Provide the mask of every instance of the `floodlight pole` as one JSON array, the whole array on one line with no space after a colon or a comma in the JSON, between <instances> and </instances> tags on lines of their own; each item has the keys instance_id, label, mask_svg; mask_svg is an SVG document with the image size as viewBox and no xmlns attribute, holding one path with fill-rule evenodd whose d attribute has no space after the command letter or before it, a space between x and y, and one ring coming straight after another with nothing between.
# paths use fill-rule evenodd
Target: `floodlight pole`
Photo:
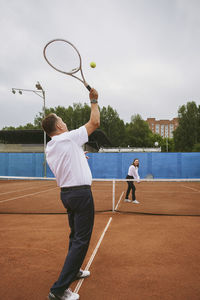
<instances>
[{"instance_id":1,"label":"floodlight pole","mask_svg":"<svg viewBox=\"0 0 200 300\"><path fill-rule=\"evenodd\" d=\"M45 92L43 88L42 87L38 81L36 85L37 90L25 89L16 88L12 88L12 93L15 94L17 90L20 93L18 94L22 94L22 92L32 92L34 93L43 99L43 117L45 117L46 105ZM44 155L44 177L46 177L47 173L47 166L45 150L46 148L46 133L44 130L44 139L43 137L44 143L43 149Z\"/></svg>"},{"instance_id":2,"label":"floodlight pole","mask_svg":"<svg viewBox=\"0 0 200 300\"><path fill-rule=\"evenodd\" d=\"M45 92L40 83L38 81L36 85L35 85L38 91L38 92L42 92L43 104L43 117L44 119L46 114L45 112L46 108L45 99ZM45 152L46 148L46 133L44 130L44 150L43 148L44 156L44 177L46 177L47 173L47 167L46 156Z\"/></svg>"}]
</instances>

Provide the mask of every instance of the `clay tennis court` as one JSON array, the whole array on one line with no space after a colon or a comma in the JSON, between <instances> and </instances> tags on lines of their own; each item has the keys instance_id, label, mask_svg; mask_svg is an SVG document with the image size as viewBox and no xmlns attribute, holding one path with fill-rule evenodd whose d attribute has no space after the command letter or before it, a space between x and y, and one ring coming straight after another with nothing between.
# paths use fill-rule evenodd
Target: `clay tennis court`
<instances>
[{"instance_id":1,"label":"clay tennis court","mask_svg":"<svg viewBox=\"0 0 200 300\"><path fill-rule=\"evenodd\" d=\"M91 277L81 282L74 282L71 287L80 294L80 299L138 299L166 299L195 300L200 298L200 256L199 251L200 237L199 209L200 193L199 182L186 182L181 185L167 182L159 185L147 182L143 182L137 186L136 193L141 207L135 207L132 203L123 203L125 183L121 183L122 187L115 190L117 211L112 213L112 182L94 183L93 188L96 209L95 224L90 246L83 267L87 267L91 272ZM49 288L56 279L62 266L67 250L69 229L66 215L59 200L59 191L54 181L46 181L42 183L38 181L12 181L0 181L0 205L1 217L0 236L1 240L0 251L0 264L1 280L0 295L2 299L7 300L28 299L39 300L47 299Z\"/></svg>"}]
</instances>

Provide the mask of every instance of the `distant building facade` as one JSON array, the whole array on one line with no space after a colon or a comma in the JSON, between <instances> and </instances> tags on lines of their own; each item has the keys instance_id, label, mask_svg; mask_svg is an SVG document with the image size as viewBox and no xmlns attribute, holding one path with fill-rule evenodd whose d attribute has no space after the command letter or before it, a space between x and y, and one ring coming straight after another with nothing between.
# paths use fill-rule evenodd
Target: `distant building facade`
<instances>
[{"instance_id":1,"label":"distant building facade","mask_svg":"<svg viewBox=\"0 0 200 300\"><path fill-rule=\"evenodd\" d=\"M149 127L153 133L154 133L158 134L164 138L166 137L169 138L173 138L173 132L178 126L178 118L174 118L171 120L157 120L154 118L147 118L146 122L148 123Z\"/></svg>"}]
</instances>

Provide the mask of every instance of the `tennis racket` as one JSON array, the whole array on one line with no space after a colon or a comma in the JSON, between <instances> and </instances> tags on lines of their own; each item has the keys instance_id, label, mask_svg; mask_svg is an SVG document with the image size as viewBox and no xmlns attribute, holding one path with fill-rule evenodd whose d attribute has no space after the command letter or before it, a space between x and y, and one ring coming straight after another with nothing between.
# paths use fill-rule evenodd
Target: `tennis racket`
<instances>
[{"instance_id":1,"label":"tennis racket","mask_svg":"<svg viewBox=\"0 0 200 300\"><path fill-rule=\"evenodd\" d=\"M50 66L54 69L59 72L73 77L77 79L82 82L90 92L91 88L86 81L83 74L82 67L82 60L79 52L75 46L70 42L66 40L62 39L54 39L50 41L49 41L44 48L43 53L45 59ZM76 76L75 74L79 72L80 70L81 77Z\"/></svg>"}]
</instances>

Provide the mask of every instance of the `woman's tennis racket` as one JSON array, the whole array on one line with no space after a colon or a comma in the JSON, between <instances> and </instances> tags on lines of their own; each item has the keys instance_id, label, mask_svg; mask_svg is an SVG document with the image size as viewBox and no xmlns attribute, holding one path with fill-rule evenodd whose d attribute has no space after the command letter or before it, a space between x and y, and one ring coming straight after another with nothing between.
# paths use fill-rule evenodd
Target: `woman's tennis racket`
<instances>
[{"instance_id":1,"label":"woman's tennis racket","mask_svg":"<svg viewBox=\"0 0 200 300\"><path fill-rule=\"evenodd\" d=\"M73 44L66 40L62 39L55 39L50 41L49 41L44 48L43 52L44 56L45 59L50 66L57 71L67 75L69 75L81 81L90 92L91 88L85 80L82 69L82 62L80 54L76 47ZM73 75L80 71L81 75L82 78Z\"/></svg>"}]
</instances>

